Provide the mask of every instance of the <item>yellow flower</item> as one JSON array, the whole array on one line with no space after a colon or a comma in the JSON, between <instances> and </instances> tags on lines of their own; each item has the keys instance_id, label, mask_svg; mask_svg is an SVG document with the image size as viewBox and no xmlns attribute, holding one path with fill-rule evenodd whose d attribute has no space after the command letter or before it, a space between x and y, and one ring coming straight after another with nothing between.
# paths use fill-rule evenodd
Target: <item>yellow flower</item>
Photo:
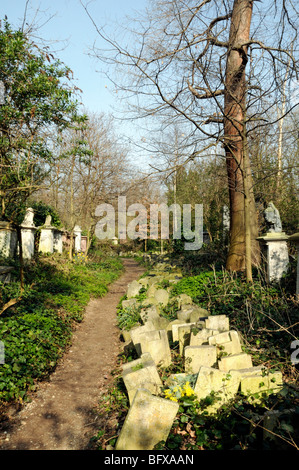
<instances>
[{"instance_id":1,"label":"yellow flower","mask_svg":"<svg viewBox=\"0 0 299 470\"><path fill-rule=\"evenodd\" d=\"M192 396L194 393L194 391L190 385L190 383L188 382L186 382L183 387L184 388L184 392L186 395L187 396Z\"/></svg>"}]
</instances>

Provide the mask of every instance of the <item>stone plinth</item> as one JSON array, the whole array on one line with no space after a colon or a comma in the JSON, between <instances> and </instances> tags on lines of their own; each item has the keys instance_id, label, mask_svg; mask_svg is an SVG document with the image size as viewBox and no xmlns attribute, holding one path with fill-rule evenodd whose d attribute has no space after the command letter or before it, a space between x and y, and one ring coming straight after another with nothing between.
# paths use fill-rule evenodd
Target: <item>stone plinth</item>
<instances>
[{"instance_id":1,"label":"stone plinth","mask_svg":"<svg viewBox=\"0 0 299 470\"><path fill-rule=\"evenodd\" d=\"M85 253L87 249L87 236L85 236L81 235L81 251Z\"/></svg>"},{"instance_id":2,"label":"stone plinth","mask_svg":"<svg viewBox=\"0 0 299 470\"><path fill-rule=\"evenodd\" d=\"M13 258L16 252L17 242L17 234L15 230L12 225L8 222L4 221L0 221L0 254L2 257Z\"/></svg>"},{"instance_id":3,"label":"stone plinth","mask_svg":"<svg viewBox=\"0 0 299 470\"><path fill-rule=\"evenodd\" d=\"M53 231L54 233L54 228L50 227L43 227L41 230L39 246L39 251L43 253L53 253L54 249L54 238Z\"/></svg>"},{"instance_id":4,"label":"stone plinth","mask_svg":"<svg viewBox=\"0 0 299 470\"><path fill-rule=\"evenodd\" d=\"M25 227L21 226L22 247L23 258L29 260L34 256L35 240L35 233L37 229L36 227Z\"/></svg>"},{"instance_id":5,"label":"stone plinth","mask_svg":"<svg viewBox=\"0 0 299 470\"><path fill-rule=\"evenodd\" d=\"M82 231L80 227L77 224L74 228L75 243L75 245L74 247L76 252L80 252L81 250L81 235Z\"/></svg>"},{"instance_id":6,"label":"stone plinth","mask_svg":"<svg viewBox=\"0 0 299 470\"><path fill-rule=\"evenodd\" d=\"M58 229L54 229L53 232L53 251L55 252L62 253L63 251L63 231Z\"/></svg>"},{"instance_id":7,"label":"stone plinth","mask_svg":"<svg viewBox=\"0 0 299 470\"><path fill-rule=\"evenodd\" d=\"M297 253L297 270L296 287L296 295L299 300L299 232L297 232L289 237L289 241L295 244L296 245Z\"/></svg>"},{"instance_id":8,"label":"stone plinth","mask_svg":"<svg viewBox=\"0 0 299 470\"><path fill-rule=\"evenodd\" d=\"M34 256L35 246L35 235L37 228L34 223L33 218L34 220L34 212L32 208L27 208L23 222L20 226L21 230L22 249L23 259L29 260Z\"/></svg>"},{"instance_id":9,"label":"stone plinth","mask_svg":"<svg viewBox=\"0 0 299 470\"><path fill-rule=\"evenodd\" d=\"M267 267L267 279L269 283L274 282L279 282L283 275L287 271L289 260L287 241L289 237L283 232L269 232L262 236L257 238L258 241L260 241L264 248Z\"/></svg>"}]
</instances>

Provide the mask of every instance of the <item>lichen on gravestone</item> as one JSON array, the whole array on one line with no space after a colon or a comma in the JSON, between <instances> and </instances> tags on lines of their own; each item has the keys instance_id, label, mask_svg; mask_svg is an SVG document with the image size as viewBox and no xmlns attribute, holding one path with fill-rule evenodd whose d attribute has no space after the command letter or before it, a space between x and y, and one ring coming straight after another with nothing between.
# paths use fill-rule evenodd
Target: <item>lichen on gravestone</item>
<instances>
[{"instance_id":1,"label":"lichen on gravestone","mask_svg":"<svg viewBox=\"0 0 299 470\"><path fill-rule=\"evenodd\" d=\"M130 403L133 401L137 389L142 388L149 390L152 394L157 395L161 392L162 384L158 371L154 362L150 354L149 353L145 353L138 359L122 365L122 369L123 367L122 377L127 390Z\"/></svg>"},{"instance_id":2,"label":"lichen on gravestone","mask_svg":"<svg viewBox=\"0 0 299 470\"><path fill-rule=\"evenodd\" d=\"M179 404L169 400L160 397L154 396L147 390L142 388L137 390L133 401L125 420L116 444L116 450L152 450L159 442L167 440L170 430L179 408Z\"/></svg>"}]
</instances>

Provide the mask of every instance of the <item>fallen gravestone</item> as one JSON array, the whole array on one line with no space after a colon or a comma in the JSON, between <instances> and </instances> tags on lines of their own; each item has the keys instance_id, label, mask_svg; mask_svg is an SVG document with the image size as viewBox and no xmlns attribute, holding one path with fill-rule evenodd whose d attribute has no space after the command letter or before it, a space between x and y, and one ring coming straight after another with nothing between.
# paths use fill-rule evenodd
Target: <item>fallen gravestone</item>
<instances>
[{"instance_id":1,"label":"fallen gravestone","mask_svg":"<svg viewBox=\"0 0 299 470\"><path fill-rule=\"evenodd\" d=\"M147 389L138 389L136 393L132 404L127 415L116 444L116 450L152 450L159 442L167 439L169 433L179 408L179 404L169 400L152 395Z\"/></svg>"}]
</instances>

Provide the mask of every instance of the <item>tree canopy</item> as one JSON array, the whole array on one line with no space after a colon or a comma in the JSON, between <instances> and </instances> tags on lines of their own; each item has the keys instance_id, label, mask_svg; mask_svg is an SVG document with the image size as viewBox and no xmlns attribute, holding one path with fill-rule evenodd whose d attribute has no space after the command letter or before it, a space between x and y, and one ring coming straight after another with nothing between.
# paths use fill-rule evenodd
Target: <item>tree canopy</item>
<instances>
[{"instance_id":1,"label":"tree canopy","mask_svg":"<svg viewBox=\"0 0 299 470\"><path fill-rule=\"evenodd\" d=\"M72 72L69 68L56 59L45 49L41 49L29 39L22 30L13 30L7 21L2 21L0 29L0 82L2 90L2 102L0 106L0 193L2 218L16 219L16 208L20 209L30 194L36 190L43 181L48 163L53 159L49 134L52 128L62 129L84 120L84 116L79 114L77 101L74 97L74 88L71 83Z\"/></svg>"}]
</instances>

